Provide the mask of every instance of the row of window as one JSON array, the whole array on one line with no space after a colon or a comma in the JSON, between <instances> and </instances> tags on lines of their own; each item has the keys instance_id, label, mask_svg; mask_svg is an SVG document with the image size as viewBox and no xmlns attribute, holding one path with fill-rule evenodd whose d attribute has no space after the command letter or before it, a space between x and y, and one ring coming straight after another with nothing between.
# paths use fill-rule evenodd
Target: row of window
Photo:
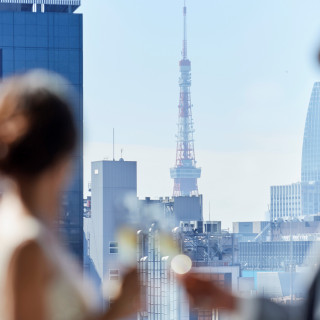
<instances>
[{"instance_id":1,"label":"row of window","mask_svg":"<svg viewBox=\"0 0 320 320\"><path fill-rule=\"evenodd\" d=\"M56 13L52 14L41 14L22 12L1 12L0 24L5 25L13 25L11 24L19 25L23 24L36 25L44 25L51 24L69 26L75 26L81 24L81 16L73 14L60 14Z\"/></svg>"},{"instance_id":2,"label":"row of window","mask_svg":"<svg viewBox=\"0 0 320 320\"><path fill-rule=\"evenodd\" d=\"M115 281L119 280L119 270L117 269L110 269L109 272L109 280L117 280Z\"/></svg>"},{"instance_id":3,"label":"row of window","mask_svg":"<svg viewBox=\"0 0 320 320\"><path fill-rule=\"evenodd\" d=\"M0 35L14 36L23 35L45 36L50 38L52 37L71 36L75 36L80 37L81 33L81 29L79 25L73 26L64 26L52 24L47 24L43 26L39 27L38 25L29 24L13 25L4 25L0 23Z\"/></svg>"},{"instance_id":4,"label":"row of window","mask_svg":"<svg viewBox=\"0 0 320 320\"><path fill-rule=\"evenodd\" d=\"M112 242L109 242L109 253L112 254L118 254L118 242L114 241L110 241Z\"/></svg>"},{"instance_id":5,"label":"row of window","mask_svg":"<svg viewBox=\"0 0 320 320\"><path fill-rule=\"evenodd\" d=\"M67 49L65 48L77 49L81 48L82 44L77 36L72 36L50 37L31 35L24 35L18 36L20 35L10 36L6 35L2 36L0 35L0 46L5 47L13 47L11 46L20 47L43 48L56 48Z\"/></svg>"}]
</instances>

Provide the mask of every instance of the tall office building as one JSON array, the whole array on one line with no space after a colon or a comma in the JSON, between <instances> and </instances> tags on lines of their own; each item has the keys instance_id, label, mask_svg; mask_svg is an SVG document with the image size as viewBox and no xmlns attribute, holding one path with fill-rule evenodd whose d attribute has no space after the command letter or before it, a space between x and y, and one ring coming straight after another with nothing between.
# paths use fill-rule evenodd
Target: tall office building
<instances>
[{"instance_id":1,"label":"tall office building","mask_svg":"<svg viewBox=\"0 0 320 320\"><path fill-rule=\"evenodd\" d=\"M301 188L302 208L302 215L318 214L320 211L320 82L315 82L313 87L309 104L305 126L302 154L301 177L302 184Z\"/></svg>"},{"instance_id":2,"label":"tall office building","mask_svg":"<svg viewBox=\"0 0 320 320\"><path fill-rule=\"evenodd\" d=\"M270 219L275 220L279 218L286 218L312 215L320 213L320 127L320 82L315 82L312 91L307 114L304 133L302 153L301 174L301 182L290 184L292 185L272 186L270 189Z\"/></svg>"},{"instance_id":3,"label":"tall office building","mask_svg":"<svg viewBox=\"0 0 320 320\"><path fill-rule=\"evenodd\" d=\"M160 320L164 319L173 320L178 319L185 320L189 320L188 304L184 300L182 313L180 312L181 296L182 291L179 287L173 271L170 266L171 257L162 255L159 232L156 224L152 224L147 232L140 231L138 235L138 250L137 254L139 270L142 284L142 290L145 294L145 301L144 306L138 314L138 320ZM177 235L173 232L173 237Z\"/></svg>"},{"instance_id":4,"label":"tall office building","mask_svg":"<svg viewBox=\"0 0 320 320\"><path fill-rule=\"evenodd\" d=\"M301 196L301 183L297 182L289 185L285 185L273 186L270 187L270 219L274 221L280 218L285 219L292 217L298 217L302 215Z\"/></svg>"},{"instance_id":5,"label":"tall office building","mask_svg":"<svg viewBox=\"0 0 320 320\"><path fill-rule=\"evenodd\" d=\"M82 100L83 86L83 74L82 15L73 13L80 5L80 0L0 0L0 78L25 72L32 69L45 69L61 74L73 85L77 93L74 99L74 113L80 136L82 142L83 118L83 104ZM83 171L82 146L80 145L74 156L74 179L65 197L64 212L59 224L72 251L82 260L83 252Z\"/></svg>"},{"instance_id":6,"label":"tall office building","mask_svg":"<svg viewBox=\"0 0 320 320\"><path fill-rule=\"evenodd\" d=\"M173 250L163 243L160 226L156 223L147 229L139 231L138 236L138 263L143 290L145 303L138 315L138 320L201 320L224 319L216 312L212 313L212 310L195 309L190 305L184 289L180 286L175 274L171 267L171 260L173 257ZM187 255L193 260L193 273L202 278L218 281L221 285L226 287L235 291L239 288L239 281L240 271L239 266L233 264L233 252L234 245L232 235L226 232L221 233L221 224L218 222L212 222L202 223L202 221L192 222L185 221L181 223L181 228L173 228L171 235L173 240L175 241L182 253ZM211 227L216 227L213 231Z\"/></svg>"},{"instance_id":7,"label":"tall office building","mask_svg":"<svg viewBox=\"0 0 320 320\"><path fill-rule=\"evenodd\" d=\"M312 91L307 114L305 125L303 144L302 156L301 177L302 182L316 181L320 181L320 114L320 82L315 82Z\"/></svg>"},{"instance_id":8,"label":"tall office building","mask_svg":"<svg viewBox=\"0 0 320 320\"><path fill-rule=\"evenodd\" d=\"M117 240L117 231L119 227L129 222L129 214L133 212L138 204L137 197L137 163L133 161L121 161L96 161L91 163L91 217L84 221L84 226L86 239L87 255L87 271L95 278L97 283L101 285L105 279L110 280L118 278L120 272L119 268L120 264L119 257L119 244Z\"/></svg>"}]
</instances>

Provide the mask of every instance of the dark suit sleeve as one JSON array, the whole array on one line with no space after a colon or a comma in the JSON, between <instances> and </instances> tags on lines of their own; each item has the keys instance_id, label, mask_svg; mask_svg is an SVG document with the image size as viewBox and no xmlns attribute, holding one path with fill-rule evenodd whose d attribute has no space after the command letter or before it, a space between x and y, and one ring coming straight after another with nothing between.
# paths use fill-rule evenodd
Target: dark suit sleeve
<instances>
[{"instance_id":1,"label":"dark suit sleeve","mask_svg":"<svg viewBox=\"0 0 320 320\"><path fill-rule=\"evenodd\" d=\"M307 317L307 313L306 302L298 305L290 305L278 304L266 299L262 298L258 298L257 301L258 306L257 311L257 316L256 320L305 320Z\"/></svg>"}]
</instances>

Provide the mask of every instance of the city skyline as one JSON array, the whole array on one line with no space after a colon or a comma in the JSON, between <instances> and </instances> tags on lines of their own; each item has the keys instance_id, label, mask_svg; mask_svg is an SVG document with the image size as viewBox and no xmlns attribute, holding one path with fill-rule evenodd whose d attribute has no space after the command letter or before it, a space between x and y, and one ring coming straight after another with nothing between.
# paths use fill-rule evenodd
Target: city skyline
<instances>
[{"instance_id":1,"label":"city skyline","mask_svg":"<svg viewBox=\"0 0 320 320\"><path fill-rule=\"evenodd\" d=\"M308 1L307 5L291 3L286 15L282 15L289 2L280 3L272 1L266 5L245 1L240 4L234 1L231 6L204 0L201 6L189 0L189 38L192 45L189 51L193 61L193 103L202 108L194 111L196 126L197 161L201 164L203 174L199 184L199 190L204 196L204 214L208 216L208 204L211 203L211 215L229 225L236 220L262 220L267 209L270 185L289 183L300 180L300 171L303 131L311 87L320 75L316 62L317 38L320 27L315 14L320 7L316 1ZM116 152L118 159L122 148L125 160L138 160L138 195L142 197L171 195L172 185L168 171L174 161L174 139L177 99L177 73L176 62L179 58L181 34L181 2L163 1L160 6L141 0L134 3L95 0L90 2L84 1L80 11L86 14L84 25L85 52L84 65L86 74L85 93L85 147L91 154L85 154L86 162L112 156L112 127L116 129ZM296 26L296 19L303 16L306 23L302 26ZM102 40L89 36L104 31ZM92 50L96 47L102 47L99 52ZM97 92L104 92L103 100ZM154 118L155 110L161 110Z\"/></svg>"}]
</instances>

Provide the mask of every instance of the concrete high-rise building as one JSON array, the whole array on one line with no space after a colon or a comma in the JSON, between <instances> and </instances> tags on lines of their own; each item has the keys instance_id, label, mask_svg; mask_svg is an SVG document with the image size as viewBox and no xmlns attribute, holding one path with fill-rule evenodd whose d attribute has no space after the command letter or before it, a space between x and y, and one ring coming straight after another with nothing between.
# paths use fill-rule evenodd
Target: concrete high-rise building
<instances>
[{"instance_id":1,"label":"concrete high-rise building","mask_svg":"<svg viewBox=\"0 0 320 320\"><path fill-rule=\"evenodd\" d=\"M135 208L129 206L138 206L137 195L137 163L133 161L121 161L96 161L91 163L91 218L85 219L84 224L87 252L87 270L96 280L99 285L103 284L105 278L111 280L119 276L120 271L119 268L119 246L116 235L118 228L128 223L128 216L131 208L134 212Z\"/></svg>"},{"instance_id":2,"label":"concrete high-rise building","mask_svg":"<svg viewBox=\"0 0 320 320\"><path fill-rule=\"evenodd\" d=\"M301 196L301 183L299 182L288 185L272 186L270 188L270 219L274 221L280 218L285 219L292 217L298 217L302 215Z\"/></svg>"},{"instance_id":3,"label":"concrete high-rise building","mask_svg":"<svg viewBox=\"0 0 320 320\"><path fill-rule=\"evenodd\" d=\"M74 99L74 114L82 142L83 118L83 104L82 100L83 86L83 70L82 15L73 13L80 5L80 0L0 0L0 78L25 72L32 69L44 69L53 71L63 76L73 85L77 94ZM59 225L72 251L82 260L83 250L83 155L81 144L74 155L74 179L69 189L66 193L63 215Z\"/></svg>"}]
</instances>

